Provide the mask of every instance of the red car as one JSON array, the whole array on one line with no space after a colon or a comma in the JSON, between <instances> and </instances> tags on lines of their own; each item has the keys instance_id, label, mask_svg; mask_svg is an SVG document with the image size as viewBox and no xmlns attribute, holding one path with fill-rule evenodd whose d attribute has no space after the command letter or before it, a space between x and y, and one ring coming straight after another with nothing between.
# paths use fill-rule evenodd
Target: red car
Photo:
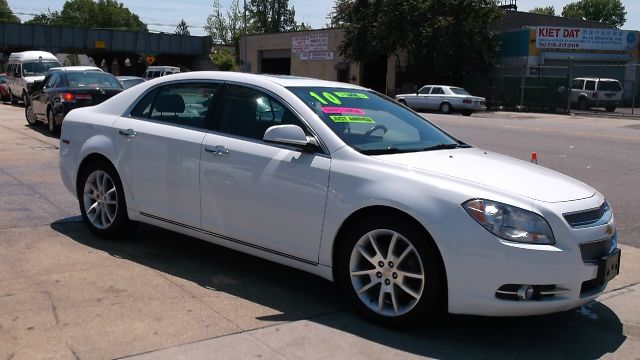
<instances>
[{"instance_id":1,"label":"red car","mask_svg":"<svg viewBox=\"0 0 640 360\"><path fill-rule=\"evenodd\" d=\"M11 98L10 97L8 90L8 86L5 73L1 73L3 74L0 74L0 100L3 101L7 101Z\"/></svg>"}]
</instances>

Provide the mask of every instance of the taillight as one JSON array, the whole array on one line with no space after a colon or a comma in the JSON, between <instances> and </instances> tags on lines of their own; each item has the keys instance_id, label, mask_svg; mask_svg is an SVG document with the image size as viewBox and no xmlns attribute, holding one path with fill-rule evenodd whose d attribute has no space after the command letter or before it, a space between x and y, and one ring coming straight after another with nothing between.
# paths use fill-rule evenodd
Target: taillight
<instances>
[{"instance_id":1,"label":"taillight","mask_svg":"<svg viewBox=\"0 0 640 360\"><path fill-rule=\"evenodd\" d=\"M75 98L74 94L70 93L65 93L61 94L61 101L64 102L75 102Z\"/></svg>"},{"instance_id":2,"label":"taillight","mask_svg":"<svg viewBox=\"0 0 640 360\"><path fill-rule=\"evenodd\" d=\"M472 102L472 100L468 99L463 99L463 103L466 104L471 104Z\"/></svg>"}]
</instances>

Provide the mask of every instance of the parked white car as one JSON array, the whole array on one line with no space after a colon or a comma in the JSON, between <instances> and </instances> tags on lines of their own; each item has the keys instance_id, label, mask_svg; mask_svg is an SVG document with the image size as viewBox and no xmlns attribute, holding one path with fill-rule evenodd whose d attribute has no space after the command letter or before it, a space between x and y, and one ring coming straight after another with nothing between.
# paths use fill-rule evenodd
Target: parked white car
<instances>
[{"instance_id":1,"label":"parked white car","mask_svg":"<svg viewBox=\"0 0 640 360\"><path fill-rule=\"evenodd\" d=\"M473 112L486 110L486 102L485 98L473 96L464 89L459 87L436 85L425 85L415 93L409 94L401 94L394 96L397 101L413 109L439 111L446 114L454 112L459 112L466 116L470 116Z\"/></svg>"},{"instance_id":2,"label":"parked white car","mask_svg":"<svg viewBox=\"0 0 640 360\"><path fill-rule=\"evenodd\" d=\"M373 91L353 85L312 79L225 72L192 72L144 82L96 106L71 110L63 123L60 144L60 166L64 186L78 198L82 217L90 230L101 237L119 237L133 220L148 223L251 254L337 281L362 314L382 324L397 326L420 320L442 309L452 313L503 316L544 314L578 307L596 298L618 271L620 256L612 211L601 194L583 183L543 167L473 147L440 130L419 115Z\"/></svg>"},{"instance_id":3,"label":"parked white car","mask_svg":"<svg viewBox=\"0 0 640 360\"><path fill-rule=\"evenodd\" d=\"M572 106L577 106L580 110L585 110L591 107L604 107L609 112L613 112L621 101L623 93L623 89L619 81L615 79L601 78L574 78L571 83L571 102Z\"/></svg>"}]
</instances>

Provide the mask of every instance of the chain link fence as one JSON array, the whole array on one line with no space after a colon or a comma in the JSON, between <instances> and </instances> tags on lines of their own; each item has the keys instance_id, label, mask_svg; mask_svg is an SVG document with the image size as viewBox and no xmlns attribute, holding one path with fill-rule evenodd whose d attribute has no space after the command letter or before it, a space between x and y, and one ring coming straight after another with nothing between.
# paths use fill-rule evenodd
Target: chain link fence
<instances>
[{"instance_id":1,"label":"chain link fence","mask_svg":"<svg viewBox=\"0 0 640 360\"><path fill-rule=\"evenodd\" d=\"M489 108L496 109L556 112L575 112L579 113L606 112L622 115L631 115L640 116L640 64L611 64L559 62L541 66L499 67L490 75L469 80L464 86L473 94L486 97Z\"/></svg>"}]
</instances>

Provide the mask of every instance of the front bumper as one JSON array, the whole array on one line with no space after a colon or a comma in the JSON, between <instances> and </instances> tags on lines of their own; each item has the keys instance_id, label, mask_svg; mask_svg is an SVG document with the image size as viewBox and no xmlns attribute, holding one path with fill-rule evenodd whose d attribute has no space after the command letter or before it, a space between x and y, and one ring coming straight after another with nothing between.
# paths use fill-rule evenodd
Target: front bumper
<instances>
[{"instance_id":1,"label":"front bumper","mask_svg":"<svg viewBox=\"0 0 640 360\"><path fill-rule=\"evenodd\" d=\"M609 224L578 230L570 228L565 222L564 228L550 220L556 239L556 245L536 245L510 242L498 238L481 227L461 207L447 219L431 226L430 230L441 252L445 264L448 287L449 312L457 314L467 314L491 316L520 316L546 314L572 309L591 301L603 292L606 284L599 286L583 287L598 276L598 264L583 262L579 244L606 237L607 229L614 228L613 218ZM557 289L563 289L561 293L533 300L519 301L515 299L505 299L497 296L498 289L508 284L516 284L538 286L553 286Z\"/></svg>"}]
</instances>

